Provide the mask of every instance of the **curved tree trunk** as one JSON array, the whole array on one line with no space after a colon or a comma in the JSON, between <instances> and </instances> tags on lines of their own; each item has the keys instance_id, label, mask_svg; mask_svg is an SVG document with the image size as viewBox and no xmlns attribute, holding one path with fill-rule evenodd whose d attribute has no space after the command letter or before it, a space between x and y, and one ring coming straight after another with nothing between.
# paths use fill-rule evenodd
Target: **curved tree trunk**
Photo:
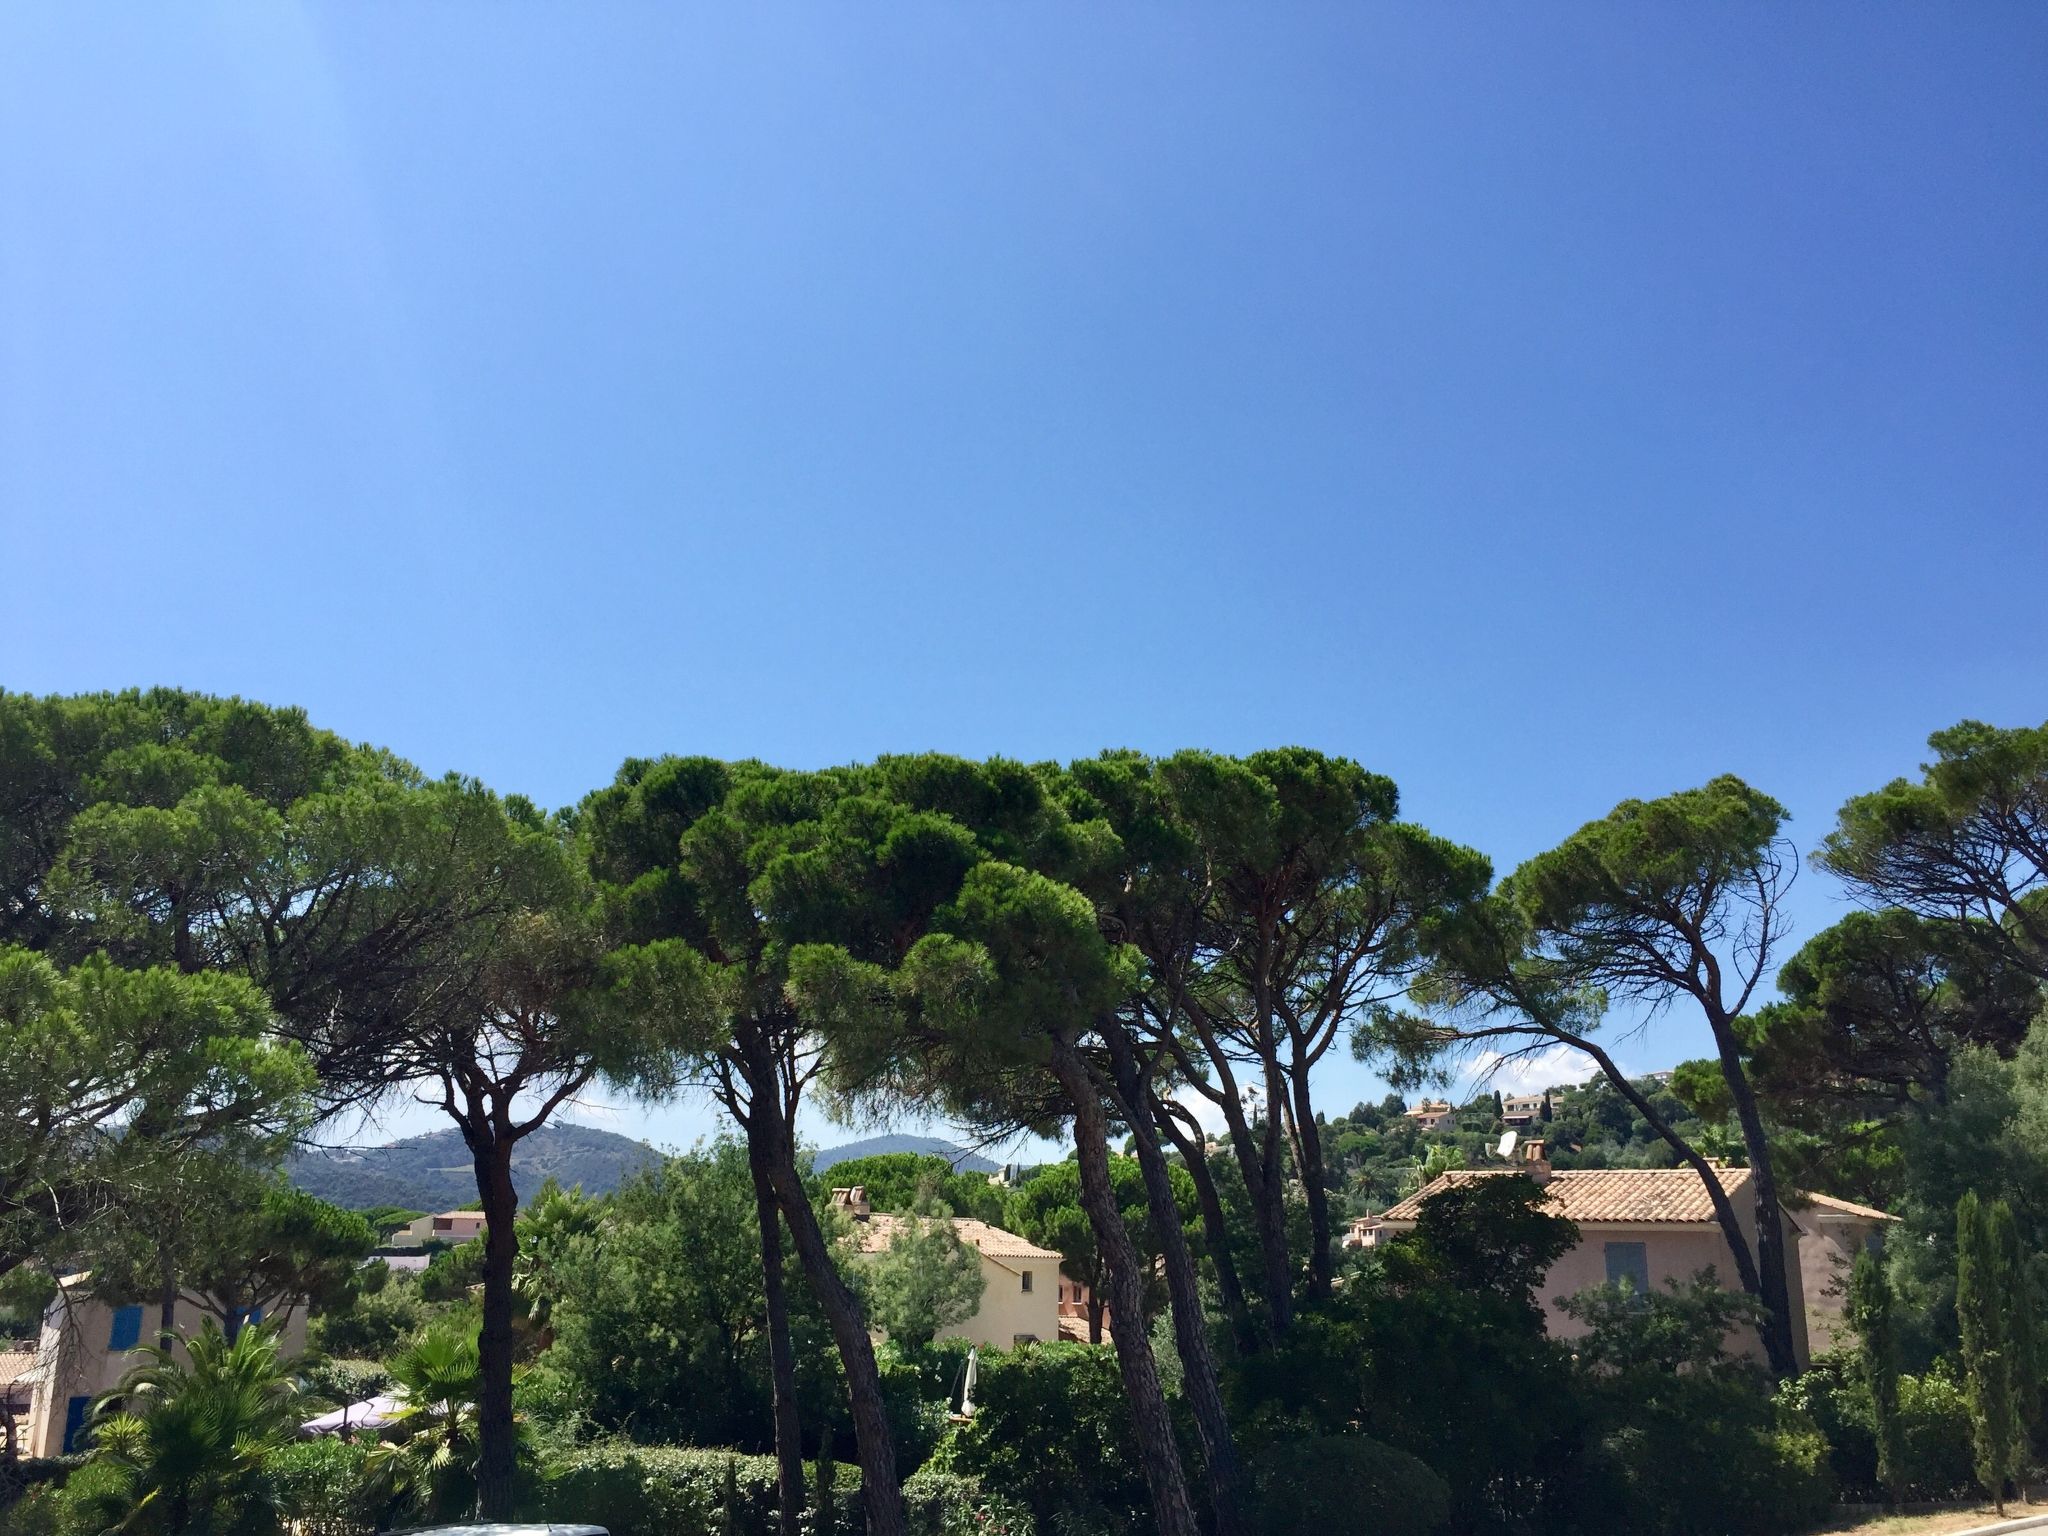
<instances>
[{"instance_id":1,"label":"curved tree trunk","mask_svg":"<svg viewBox=\"0 0 2048 1536\"><path fill-rule=\"evenodd\" d=\"M1334 1239L1319 1126L1315 1120L1305 1069L1298 1073L1290 1072L1288 1078L1293 1097L1292 1120L1299 1163L1297 1171L1304 1192L1310 1223L1308 1294L1314 1299L1327 1299L1332 1292L1334 1275Z\"/></svg>"},{"instance_id":2,"label":"curved tree trunk","mask_svg":"<svg viewBox=\"0 0 2048 1536\"><path fill-rule=\"evenodd\" d=\"M1106 1116L1094 1080L1070 1043L1055 1039L1051 1066L1074 1111L1081 1200L1102 1257L1114 1319L1113 1342L1132 1413L1134 1430L1159 1536L1197 1536L1198 1530L1173 1429L1143 1320L1145 1272L1115 1201L1108 1164Z\"/></svg>"},{"instance_id":3,"label":"curved tree trunk","mask_svg":"<svg viewBox=\"0 0 2048 1536\"><path fill-rule=\"evenodd\" d=\"M1763 1341L1773 1376L1782 1381L1799 1374L1791 1321L1791 1301L1786 1280L1782 1206L1776 1182L1771 1151L1755 1095L1741 1062L1740 1047L1728 1022L1719 1016L1711 1018L1723 1072L1749 1157L1756 1216L1756 1262L1766 1314Z\"/></svg>"},{"instance_id":4,"label":"curved tree trunk","mask_svg":"<svg viewBox=\"0 0 2048 1536\"><path fill-rule=\"evenodd\" d=\"M1215 1275L1219 1295L1229 1319L1234 1340L1241 1354L1256 1353L1264 1342L1249 1307L1232 1251L1230 1230L1207 1158L1207 1149L1198 1128L1190 1129L1155 1092L1150 1097L1152 1120L1173 1143L1194 1182L1208 1255Z\"/></svg>"},{"instance_id":5,"label":"curved tree trunk","mask_svg":"<svg viewBox=\"0 0 2048 1536\"><path fill-rule=\"evenodd\" d=\"M780 1216L766 1158L757 1149L750 1127L748 1151L755 1192L772 1381L775 1449L778 1468L778 1536L797 1536L805 1495L805 1484L787 1296L784 1284Z\"/></svg>"},{"instance_id":6,"label":"curved tree trunk","mask_svg":"<svg viewBox=\"0 0 2048 1536\"><path fill-rule=\"evenodd\" d=\"M1242 1468L1223 1402L1193 1261L1173 1193L1169 1169L1148 1110L1148 1087L1131 1043L1121 1025L1113 1021L1105 1029L1126 1123L1130 1126L1146 1190L1148 1210L1158 1241L1169 1293L1177 1351L1183 1364L1185 1389L1201 1440L1211 1490L1214 1536L1243 1536L1245 1525Z\"/></svg>"},{"instance_id":7,"label":"curved tree trunk","mask_svg":"<svg viewBox=\"0 0 2048 1536\"><path fill-rule=\"evenodd\" d=\"M777 1100L772 1087L754 1098L753 1117L764 1133L770 1183L807 1278L832 1331L845 1373L862 1477L868 1536L904 1536L905 1520L893 1444L882 1395L877 1362L861 1304L840 1274L797 1170L793 1129L776 1111Z\"/></svg>"},{"instance_id":8,"label":"curved tree trunk","mask_svg":"<svg viewBox=\"0 0 2048 1536\"><path fill-rule=\"evenodd\" d=\"M479 1345L477 1490L479 1519L493 1523L512 1520L516 1493L516 1449L513 1395L513 1282L516 1257L517 1192L511 1169L513 1142L488 1125L464 1125L464 1134L471 1147L481 1206L486 1219L482 1318Z\"/></svg>"}]
</instances>

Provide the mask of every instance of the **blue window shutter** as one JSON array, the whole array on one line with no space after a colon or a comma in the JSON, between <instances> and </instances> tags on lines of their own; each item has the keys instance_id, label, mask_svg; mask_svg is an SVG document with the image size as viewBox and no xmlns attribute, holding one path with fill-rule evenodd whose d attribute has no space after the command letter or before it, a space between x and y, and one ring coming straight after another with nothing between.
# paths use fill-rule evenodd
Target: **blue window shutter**
<instances>
[{"instance_id":1,"label":"blue window shutter","mask_svg":"<svg viewBox=\"0 0 2048 1536\"><path fill-rule=\"evenodd\" d=\"M116 1353L135 1349L139 1345L143 1308L139 1305L118 1307L113 1311L109 1345L109 1349Z\"/></svg>"},{"instance_id":2,"label":"blue window shutter","mask_svg":"<svg viewBox=\"0 0 2048 1536\"><path fill-rule=\"evenodd\" d=\"M63 1454L70 1454L79 1448L85 1427L91 1400L89 1396L73 1396L68 1400L62 1449Z\"/></svg>"},{"instance_id":3,"label":"blue window shutter","mask_svg":"<svg viewBox=\"0 0 2048 1536\"><path fill-rule=\"evenodd\" d=\"M1646 1244L1642 1242L1610 1242L1605 1245L1605 1258L1608 1283L1617 1286L1626 1280L1637 1295L1648 1295L1650 1288Z\"/></svg>"}]
</instances>

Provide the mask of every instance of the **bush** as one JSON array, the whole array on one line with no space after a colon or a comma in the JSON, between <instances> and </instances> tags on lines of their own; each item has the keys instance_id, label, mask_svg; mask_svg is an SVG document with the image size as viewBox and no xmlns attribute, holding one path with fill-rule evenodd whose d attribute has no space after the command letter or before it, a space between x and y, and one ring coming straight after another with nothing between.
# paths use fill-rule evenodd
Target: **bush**
<instances>
[{"instance_id":1,"label":"bush","mask_svg":"<svg viewBox=\"0 0 2048 1536\"><path fill-rule=\"evenodd\" d=\"M364 1401L387 1391L391 1383L390 1374L383 1364L376 1360L345 1358L317 1358L299 1362L298 1372L302 1393L309 1415L325 1408L336 1408Z\"/></svg>"},{"instance_id":2,"label":"bush","mask_svg":"<svg viewBox=\"0 0 2048 1536\"><path fill-rule=\"evenodd\" d=\"M1938 1368L1920 1377L1904 1375L1899 1378L1902 1492L1905 1499L1935 1501L1972 1495L1976 1490L1970 1420L1962 1388L1951 1369ZM1787 1410L1805 1416L1825 1439L1833 1477L1844 1498L1876 1502L1888 1497L1875 1476L1877 1459L1870 1397L1859 1366L1849 1356L1824 1355L1803 1376L1781 1388L1780 1402Z\"/></svg>"},{"instance_id":3,"label":"bush","mask_svg":"<svg viewBox=\"0 0 2048 1536\"><path fill-rule=\"evenodd\" d=\"M1036 1529L1029 1509L984 1487L978 1480L927 1466L902 1485L909 1536L1032 1536Z\"/></svg>"},{"instance_id":4,"label":"bush","mask_svg":"<svg viewBox=\"0 0 2048 1536\"><path fill-rule=\"evenodd\" d=\"M1447 1485L1419 1458L1363 1436L1316 1436L1276 1441L1254 1460L1259 1516L1257 1528L1268 1536L1429 1536L1449 1523L1450 1495Z\"/></svg>"},{"instance_id":5,"label":"bush","mask_svg":"<svg viewBox=\"0 0 2048 1536\"><path fill-rule=\"evenodd\" d=\"M544 1467L528 1513L536 1520L600 1524L613 1536L725 1536L729 1477L736 1503L730 1528L750 1536L767 1536L775 1530L776 1466L773 1458L694 1448L610 1445L580 1450ZM861 1526L858 1469L840 1468L835 1483L835 1530L818 1536L856 1536Z\"/></svg>"},{"instance_id":6,"label":"bush","mask_svg":"<svg viewBox=\"0 0 2048 1536\"><path fill-rule=\"evenodd\" d=\"M1044 1529L1118 1533L1150 1530L1150 1507L1117 1360L1111 1351L1078 1343L1028 1344L1010 1352L992 1352L982 1356L976 1393L977 1415L950 1440L952 1470L978 1479L984 1489L1025 1506Z\"/></svg>"},{"instance_id":7,"label":"bush","mask_svg":"<svg viewBox=\"0 0 2048 1536\"><path fill-rule=\"evenodd\" d=\"M1900 1377L1900 1404L1901 1452L1909 1498L1931 1500L1973 1495L1977 1492L1971 1424L1964 1390L1952 1366L1938 1366L1920 1377Z\"/></svg>"},{"instance_id":8,"label":"bush","mask_svg":"<svg viewBox=\"0 0 2048 1536\"><path fill-rule=\"evenodd\" d=\"M264 1466L274 1486L277 1508L297 1536L352 1536L375 1529L379 1504L363 1473L368 1444L323 1436L282 1447L268 1457Z\"/></svg>"},{"instance_id":9,"label":"bush","mask_svg":"<svg viewBox=\"0 0 2048 1536\"><path fill-rule=\"evenodd\" d=\"M1810 1527L1834 1501L1835 1485L1828 1463L1828 1445L1811 1421L1793 1412L1779 1416L1762 1393L1738 1380L1692 1375L1671 1379L1655 1393L1629 1392L1612 1398L1607 1419L1613 1426L1598 1444L1609 1475L1614 1508L1605 1523L1647 1536L1778 1536Z\"/></svg>"},{"instance_id":10,"label":"bush","mask_svg":"<svg viewBox=\"0 0 2048 1536\"><path fill-rule=\"evenodd\" d=\"M38 1483L0 1516L0 1532L7 1536L99 1536L126 1513L130 1484L119 1468L105 1463L82 1462L80 1458L67 1458L72 1467L67 1476Z\"/></svg>"}]
</instances>

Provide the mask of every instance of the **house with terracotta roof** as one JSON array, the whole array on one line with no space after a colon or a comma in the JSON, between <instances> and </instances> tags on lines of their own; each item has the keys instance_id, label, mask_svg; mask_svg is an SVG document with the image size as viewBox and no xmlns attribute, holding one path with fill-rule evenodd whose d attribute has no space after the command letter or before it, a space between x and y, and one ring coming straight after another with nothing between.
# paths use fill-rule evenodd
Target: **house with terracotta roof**
<instances>
[{"instance_id":1,"label":"house with terracotta roof","mask_svg":"<svg viewBox=\"0 0 2048 1536\"><path fill-rule=\"evenodd\" d=\"M1523 1129L1540 1121L1546 1095L1540 1092L1535 1094L1515 1095L1504 1095L1502 1102L1502 1123L1509 1128Z\"/></svg>"},{"instance_id":2,"label":"house with terracotta roof","mask_svg":"<svg viewBox=\"0 0 2048 1536\"><path fill-rule=\"evenodd\" d=\"M1447 1101L1433 1101L1425 1099L1417 1106L1404 1112L1406 1117L1415 1121L1420 1129L1427 1132L1437 1130L1450 1120L1455 1111Z\"/></svg>"},{"instance_id":3,"label":"house with terracotta roof","mask_svg":"<svg viewBox=\"0 0 2048 1536\"><path fill-rule=\"evenodd\" d=\"M1531 1140L1520 1167L1449 1171L1384 1213L1381 1227L1389 1235L1413 1231L1423 1200L1458 1185L1519 1172L1534 1178L1545 1194L1545 1209L1575 1222L1581 1240L1547 1272L1540 1295L1551 1335L1568 1339L1585 1331L1559 1307L1560 1300L1592 1287L1626 1282L1637 1291L1661 1290L1711 1267L1724 1289L1740 1286L1733 1255L1716 1219L1705 1182L1692 1168L1553 1170L1545 1158L1543 1141ZM1860 1246L1877 1243L1889 1217L1882 1212L1821 1196L1794 1194L1782 1212L1784 1265L1788 1294L1804 1301L1792 1319L1795 1353L1803 1367L1810 1357L1810 1338L1829 1348L1843 1316L1845 1299L1837 1279ZM1750 1169L1717 1167L1715 1175L1730 1201L1752 1254L1757 1243ZM1760 1357L1762 1343L1752 1336L1743 1347Z\"/></svg>"},{"instance_id":4,"label":"house with terracotta roof","mask_svg":"<svg viewBox=\"0 0 2048 1536\"><path fill-rule=\"evenodd\" d=\"M967 1339L983 1346L1006 1349L1025 1342L1048 1342L1061 1338L1061 1255L988 1223L972 1218L947 1218L958 1240L979 1253L984 1290L978 1311L966 1321L940 1329L938 1337ZM863 1186L833 1189L831 1204L851 1221L850 1241L863 1254L886 1252L895 1237L925 1218L871 1212Z\"/></svg>"},{"instance_id":5,"label":"house with terracotta roof","mask_svg":"<svg viewBox=\"0 0 2048 1536\"><path fill-rule=\"evenodd\" d=\"M473 1210L454 1210L422 1216L392 1234L386 1245L393 1248L420 1247L430 1243L460 1245L482 1235L488 1225L485 1212Z\"/></svg>"}]
</instances>

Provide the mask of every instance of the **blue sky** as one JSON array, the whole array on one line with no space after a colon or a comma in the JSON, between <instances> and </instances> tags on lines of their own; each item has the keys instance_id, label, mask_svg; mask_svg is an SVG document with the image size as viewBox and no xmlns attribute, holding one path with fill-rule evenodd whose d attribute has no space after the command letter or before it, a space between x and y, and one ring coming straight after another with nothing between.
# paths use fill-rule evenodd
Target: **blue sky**
<instances>
[{"instance_id":1,"label":"blue sky","mask_svg":"<svg viewBox=\"0 0 2048 1536\"><path fill-rule=\"evenodd\" d=\"M45 692L159 682L301 704L325 725L558 805L605 781L624 755L687 750L815 766L909 748L1067 758L1110 746L1315 744L1396 776L1409 814L1512 865L1615 803L1735 770L1785 800L1808 847L1845 796L1915 766L1927 732L1965 716L2035 724L2048 714L2040 579L2048 538L2048 7L2006 6L481 5L9 6L0 20L0 686ZM1622 1053L1643 1068L1698 1053L1697 1034L1673 1020ZM1804 934L1833 920L1840 898L1809 873L1794 904ZM683 1141L709 1122L688 1106L625 1123ZM1347 1065L1324 1088L1333 1109L1372 1089Z\"/></svg>"}]
</instances>

